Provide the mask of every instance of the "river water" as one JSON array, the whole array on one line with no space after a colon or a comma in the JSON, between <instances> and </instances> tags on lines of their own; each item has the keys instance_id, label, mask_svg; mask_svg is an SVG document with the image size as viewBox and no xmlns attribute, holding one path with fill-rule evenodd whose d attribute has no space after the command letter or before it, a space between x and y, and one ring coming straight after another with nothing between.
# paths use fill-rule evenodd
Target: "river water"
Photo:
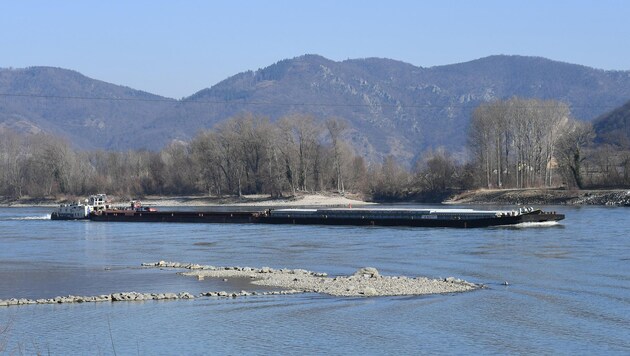
<instances>
[{"instance_id":1,"label":"river water","mask_svg":"<svg viewBox=\"0 0 630 356\"><path fill-rule=\"evenodd\" d=\"M201 298L191 300L39 305L0 307L0 350L10 354L126 354L155 355L166 354L417 354L502 354L511 353L542 354L630 354L630 211L626 208L580 207L546 207L566 214L568 218L556 226L501 227L465 230L441 228L409 228L259 225L110 223L81 221L49 221L47 208L0 208L0 298L48 298L65 295L94 295L117 292L187 292L258 290L235 280L198 280L176 274L177 270L140 268L141 263L163 260L225 266L300 268L337 275L353 273L358 267L371 266L388 275L443 277L451 276L486 285L486 289L460 294L404 297L346 298L312 294L281 296L256 296L233 299Z\"/></svg>"}]
</instances>

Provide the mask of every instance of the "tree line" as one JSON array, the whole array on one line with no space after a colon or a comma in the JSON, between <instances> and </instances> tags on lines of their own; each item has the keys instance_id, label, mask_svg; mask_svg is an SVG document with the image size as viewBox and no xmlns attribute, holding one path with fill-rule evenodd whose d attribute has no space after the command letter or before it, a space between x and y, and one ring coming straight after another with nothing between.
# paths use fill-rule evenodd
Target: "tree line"
<instances>
[{"instance_id":1,"label":"tree line","mask_svg":"<svg viewBox=\"0 0 630 356\"><path fill-rule=\"evenodd\" d=\"M566 104L553 100L525 99L513 98L508 100L482 104L473 113L469 131L469 148L475 167L476 185L491 188L512 188L549 187L563 185L574 185L580 188L584 187L582 176L581 164L585 157L582 151L591 141L593 136L590 124L575 120L570 117L570 110Z\"/></svg>"},{"instance_id":2,"label":"tree line","mask_svg":"<svg viewBox=\"0 0 630 356\"><path fill-rule=\"evenodd\" d=\"M368 170L365 160L354 153L351 147L342 137L346 125L341 119L329 118L322 125L310 115L290 115L273 123L267 118L247 113L227 120L211 129L200 132L190 142L174 141L160 151L132 150L123 152L107 151L86 151L73 149L70 144L61 138L43 134L24 135L6 130L0 132L0 195L11 198L65 195L81 196L101 192L130 197L148 195L206 194L216 196L266 193L274 197L302 192L336 191L343 194L348 190L355 192L367 191Z\"/></svg>"},{"instance_id":3,"label":"tree line","mask_svg":"<svg viewBox=\"0 0 630 356\"><path fill-rule=\"evenodd\" d=\"M341 119L330 118L322 122L309 115L290 115L273 122L266 117L244 114L229 119L208 130L200 131L190 142L174 141L160 151L132 150L122 152L77 150L61 138L43 134L25 135L5 130L0 132L0 195L11 198L29 197L80 196L101 192L127 197L198 194L214 196L253 194L266 194L276 197L304 192L352 192L377 200L414 199L428 201L439 201L453 191L476 188L576 187L630 187L630 153L611 146L596 146L592 144L594 135L590 124L572 119L568 105L557 101L513 98L505 100L482 104L474 110L468 131L468 153L464 156L439 148L425 152L411 165L400 162L393 156L385 157L382 162L369 162L356 154L343 135L348 125Z\"/></svg>"},{"instance_id":4,"label":"tree line","mask_svg":"<svg viewBox=\"0 0 630 356\"><path fill-rule=\"evenodd\" d=\"M470 160L474 168L475 186L489 188L519 188L540 187L589 188L623 188L630 187L630 151L620 146L594 144L595 135L591 123L577 120L571 117L570 108L564 103L552 100L512 98L512 99L483 104L476 108L473 113L469 131L469 143Z\"/></svg>"}]
</instances>

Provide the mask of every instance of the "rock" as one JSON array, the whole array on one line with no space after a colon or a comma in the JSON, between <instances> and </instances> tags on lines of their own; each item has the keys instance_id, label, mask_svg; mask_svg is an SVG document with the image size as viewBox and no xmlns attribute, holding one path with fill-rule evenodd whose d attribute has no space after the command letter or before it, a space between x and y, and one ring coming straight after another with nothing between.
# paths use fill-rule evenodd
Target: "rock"
<instances>
[{"instance_id":1,"label":"rock","mask_svg":"<svg viewBox=\"0 0 630 356\"><path fill-rule=\"evenodd\" d=\"M380 277L380 275L377 269L372 267L363 267L356 271L353 275L353 276L357 277L376 278Z\"/></svg>"},{"instance_id":2,"label":"rock","mask_svg":"<svg viewBox=\"0 0 630 356\"><path fill-rule=\"evenodd\" d=\"M377 290L375 288L371 287L366 287L362 292L363 295L368 296L374 296L378 294Z\"/></svg>"}]
</instances>

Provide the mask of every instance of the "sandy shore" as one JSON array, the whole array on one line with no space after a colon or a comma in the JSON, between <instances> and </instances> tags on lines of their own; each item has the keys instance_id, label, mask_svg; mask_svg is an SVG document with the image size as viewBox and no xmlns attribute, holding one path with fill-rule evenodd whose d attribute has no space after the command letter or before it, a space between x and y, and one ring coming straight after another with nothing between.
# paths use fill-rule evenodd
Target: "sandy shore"
<instances>
[{"instance_id":1,"label":"sandy shore","mask_svg":"<svg viewBox=\"0 0 630 356\"><path fill-rule=\"evenodd\" d=\"M197 206L226 206L279 207L283 206L290 207L304 206L319 207L343 207L369 205L374 203L366 202L358 199L350 195L345 196L338 194L300 194L292 197L276 198L272 198L268 195L245 195L241 197L219 197L197 196L148 196L136 199L140 201L146 206L174 207ZM60 204L73 202L80 199L43 199L25 198L17 200L8 200L0 198L0 207L31 207L35 206L44 207L55 207ZM127 205L130 199L113 196L109 196L114 205Z\"/></svg>"},{"instance_id":2,"label":"sandy shore","mask_svg":"<svg viewBox=\"0 0 630 356\"><path fill-rule=\"evenodd\" d=\"M343 207L373 204L371 203L336 194L305 194L284 198L271 198L267 195L247 195L240 197L229 197L223 198L194 196L174 197L164 197L148 196L142 199L143 205L168 207L171 206L215 206L219 205L238 206L258 206L262 207L295 206Z\"/></svg>"}]
</instances>

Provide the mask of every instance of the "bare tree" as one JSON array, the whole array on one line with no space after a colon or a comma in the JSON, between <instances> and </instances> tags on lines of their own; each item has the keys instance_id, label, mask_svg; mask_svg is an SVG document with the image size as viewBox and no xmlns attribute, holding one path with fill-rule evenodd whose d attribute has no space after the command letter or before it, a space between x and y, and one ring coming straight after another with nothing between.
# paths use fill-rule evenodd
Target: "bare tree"
<instances>
[{"instance_id":1,"label":"bare tree","mask_svg":"<svg viewBox=\"0 0 630 356\"><path fill-rule=\"evenodd\" d=\"M0 132L0 192L10 197L19 198L23 195L23 190L25 181L23 172L24 168L24 164L29 154L28 148L25 140L21 136L14 132L7 130Z\"/></svg>"},{"instance_id":2,"label":"bare tree","mask_svg":"<svg viewBox=\"0 0 630 356\"><path fill-rule=\"evenodd\" d=\"M342 194L346 193L345 192L344 181L342 171L342 144L340 141L340 137L345 129L347 128L347 124L343 121L336 118L329 118L325 123L329 136L330 136L333 154L333 160L334 168L336 175L337 191Z\"/></svg>"},{"instance_id":3,"label":"bare tree","mask_svg":"<svg viewBox=\"0 0 630 356\"><path fill-rule=\"evenodd\" d=\"M416 180L421 189L426 191L443 192L456 187L458 184L458 168L456 163L452 156L444 149L442 148L425 153L422 160L416 170Z\"/></svg>"},{"instance_id":4,"label":"bare tree","mask_svg":"<svg viewBox=\"0 0 630 356\"><path fill-rule=\"evenodd\" d=\"M558 147L559 165L564 168L567 175L579 189L583 189L584 183L582 178L581 165L586 158L583 153L585 148L592 142L594 135L591 124L586 122L571 121L566 129L560 137Z\"/></svg>"},{"instance_id":5,"label":"bare tree","mask_svg":"<svg viewBox=\"0 0 630 356\"><path fill-rule=\"evenodd\" d=\"M295 195L297 186L298 158L298 150L296 142L296 138L293 132L293 125L291 117L283 117L278 122L278 129L279 127L278 135L276 139L277 145L278 158L281 162L283 169L285 178L289 185L292 195Z\"/></svg>"},{"instance_id":6,"label":"bare tree","mask_svg":"<svg viewBox=\"0 0 630 356\"><path fill-rule=\"evenodd\" d=\"M282 142L288 144L282 149L287 171L287 177L293 186L297 181L297 189L304 191L308 191L310 186L314 191L318 185L317 171L319 139L321 135L321 127L316 124L313 116L299 115L292 115L281 119L282 135Z\"/></svg>"},{"instance_id":7,"label":"bare tree","mask_svg":"<svg viewBox=\"0 0 630 356\"><path fill-rule=\"evenodd\" d=\"M566 104L551 100L525 99L513 98L506 101L498 101L481 105L474 111L469 132L469 146L476 162L479 172L484 172L485 185L489 187L493 185L500 187L507 185L519 188L535 186L549 186L553 184L553 166L555 151L560 135L569 119L569 110Z\"/></svg>"}]
</instances>

